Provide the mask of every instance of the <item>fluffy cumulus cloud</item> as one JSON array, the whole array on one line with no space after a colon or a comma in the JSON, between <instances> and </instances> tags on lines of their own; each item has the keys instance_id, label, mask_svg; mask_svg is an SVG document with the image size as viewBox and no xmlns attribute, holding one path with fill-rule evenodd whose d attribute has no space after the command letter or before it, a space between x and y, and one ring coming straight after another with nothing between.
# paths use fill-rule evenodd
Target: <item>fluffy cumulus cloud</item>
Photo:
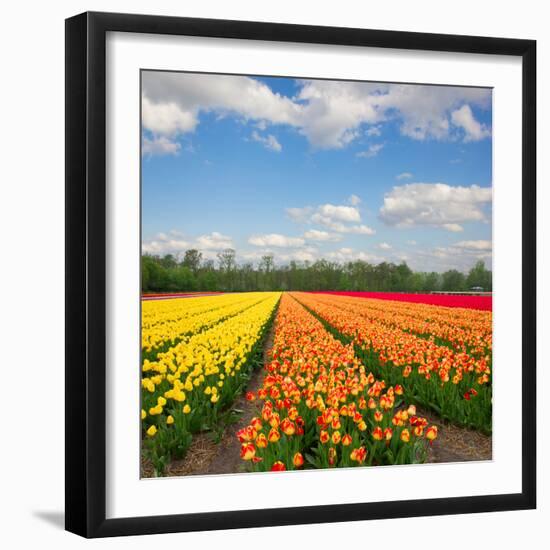
<instances>
[{"instance_id":1,"label":"fluffy cumulus cloud","mask_svg":"<svg viewBox=\"0 0 550 550\"><path fill-rule=\"evenodd\" d=\"M260 143L267 149L276 152L282 152L282 146L274 136L270 134L266 136L260 135L257 131L253 131L251 137L252 140Z\"/></svg>"},{"instance_id":2,"label":"fluffy cumulus cloud","mask_svg":"<svg viewBox=\"0 0 550 550\"><path fill-rule=\"evenodd\" d=\"M487 126L478 122L475 118L469 105L465 104L458 109L452 112L451 119L454 125L463 129L464 133L464 142L475 141L479 141L490 136L491 132Z\"/></svg>"},{"instance_id":3,"label":"fluffy cumulus cloud","mask_svg":"<svg viewBox=\"0 0 550 550\"><path fill-rule=\"evenodd\" d=\"M146 156L155 155L177 155L181 149L181 145L177 142L171 140L165 136L158 136L152 139L144 136L142 142L142 155Z\"/></svg>"},{"instance_id":4,"label":"fluffy cumulus cloud","mask_svg":"<svg viewBox=\"0 0 550 550\"><path fill-rule=\"evenodd\" d=\"M328 204L325 204L318 207L317 214L321 216L335 220L346 222L357 222L361 219L359 211L355 206L344 206Z\"/></svg>"},{"instance_id":5,"label":"fluffy cumulus cloud","mask_svg":"<svg viewBox=\"0 0 550 550\"><path fill-rule=\"evenodd\" d=\"M457 186L452 186L442 183L412 183L401 186L397 186L385 195L383 204L379 213L381 219L388 225L400 227L427 226L439 227L451 232L459 232L463 230L462 224L466 222L487 221L487 215L483 208L492 201L492 188L473 185L469 187Z\"/></svg>"},{"instance_id":6,"label":"fluffy cumulus cloud","mask_svg":"<svg viewBox=\"0 0 550 550\"><path fill-rule=\"evenodd\" d=\"M320 226L333 232L343 234L350 234L371 235L375 233L374 229L364 224L358 223L361 222L361 215L358 206L361 199L353 194L348 200L356 206L325 204L314 207L310 206L302 207L292 207L286 209L287 216L292 220L298 223L315 225Z\"/></svg>"},{"instance_id":7,"label":"fluffy cumulus cloud","mask_svg":"<svg viewBox=\"0 0 550 550\"><path fill-rule=\"evenodd\" d=\"M200 236L196 239L197 248L207 250L219 250L227 248L233 248L233 242L231 237L222 234L218 232L212 232L212 233Z\"/></svg>"},{"instance_id":8,"label":"fluffy cumulus cloud","mask_svg":"<svg viewBox=\"0 0 550 550\"><path fill-rule=\"evenodd\" d=\"M381 242L383 243L379 243L378 248L380 248L382 250L388 250L392 249L392 246L389 244L385 242Z\"/></svg>"},{"instance_id":9,"label":"fluffy cumulus cloud","mask_svg":"<svg viewBox=\"0 0 550 550\"><path fill-rule=\"evenodd\" d=\"M272 234L257 235L251 236L248 240L249 243L255 246L266 247L289 248L300 247L304 246L305 242L304 238L294 237L289 237L281 234L271 233Z\"/></svg>"},{"instance_id":10,"label":"fluffy cumulus cloud","mask_svg":"<svg viewBox=\"0 0 550 550\"><path fill-rule=\"evenodd\" d=\"M356 206L360 204L361 202L361 201L360 197L354 194L352 194L348 199L349 204L353 205L351 206Z\"/></svg>"},{"instance_id":11,"label":"fluffy cumulus cloud","mask_svg":"<svg viewBox=\"0 0 550 550\"><path fill-rule=\"evenodd\" d=\"M341 240L342 236L337 234L328 232L323 230L312 229L305 232L304 237L309 240L315 241L326 242L333 242Z\"/></svg>"},{"instance_id":12,"label":"fluffy cumulus cloud","mask_svg":"<svg viewBox=\"0 0 550 550\"><path fill-rule=\"evenodd\" d=\"M233 241L230 237L217 232L201 235L196 238L187 237L178 231L173 230L167 233L157 233L154 237L144 240L142 244L142 252L154 255L163 255L170 254L180 257L188 249L196 248L206 253L204 257L208 256L209 251L214 252L222 250L226 248L233 248Z\"/></svg>"},{"instance_id":13,"label":"fluffy cumulus cloud","mask_svg":"<svg viewBox=\"0 0 550 550\"><path fill-rule=\"evenodd\" d=\"M397 120L401 133L413 139L462 139L466 141L480 140L490 136L490 128L476 120L472 107L486 109L490 107L491 91L486 89L308 80L298 81L298 93L291 98L272 91L268 85L255 79L241 76L179 73L143 72L142 117L144 129L156 137L163 136L169 138L194 132L200 122L200 114L211 112L221 116L234 115L245 121L250 121L262 132L274 125L286 125L296 128L315 149L336 149L345 147L361 136L375 137L381 135L381 124L389 120ZM255 131L259 142L274 151L281 150L281 145L272 134L263 135ZM372 145L363 156L375 156L381 149L380 145Z\"/></svg>"},{"instance_id":14,"label":"fluffy cumulus cloud","mask_svg":"<svg viewBox=\"0 0 550 550\"><path fill-rule=\"evenodd\" d=\"M151 239L143 241L142 246L142 252L145 253L155 255L164 255L169 254L178 255L182 253L191 246L190 241L186 239L182 234L176 231L172 231L167 234L162 232L157 234Z\"/></svg>"}]
</instances>

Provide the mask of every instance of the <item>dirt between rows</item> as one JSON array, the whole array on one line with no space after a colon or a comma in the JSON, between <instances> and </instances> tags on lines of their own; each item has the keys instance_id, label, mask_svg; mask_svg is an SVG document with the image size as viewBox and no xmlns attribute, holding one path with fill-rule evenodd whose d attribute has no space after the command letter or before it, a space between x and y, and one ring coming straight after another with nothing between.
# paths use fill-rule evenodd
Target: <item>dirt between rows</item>
<instances>
[{"instance_id":1,"label":"dirt between rows","mask_svg":"<svg viewBox=\"0 0 550 550\"><path fill-rule=\"evenodd\" d=\"M235 434L240 429L246 426L252 417L259 414L259 404L255 401L247 401L244 394L235 401L233 408L242 411L238 422L227 427L219 443L215 442L209 434L202 433L194 435L191 446L183 459L173 461L167 466L166 476L178 476L237 473L244 471L245 464L240 457L240 444ZM457 427L442 420L431 412L418 408L418 414L426 418L430 424L435 424L438 428L438 437L429 448L427 463L437 463L492 460L492 438L470 429ZM259 366L253 373L246 390L256 393L261 386L265 370ZM275 322L273 324L264 344L263 357L265 364L268 360L268 355L273 343ZM142 477L152 477L153 471L150 463L142 461Z\"/></svg>"}]
</instances>

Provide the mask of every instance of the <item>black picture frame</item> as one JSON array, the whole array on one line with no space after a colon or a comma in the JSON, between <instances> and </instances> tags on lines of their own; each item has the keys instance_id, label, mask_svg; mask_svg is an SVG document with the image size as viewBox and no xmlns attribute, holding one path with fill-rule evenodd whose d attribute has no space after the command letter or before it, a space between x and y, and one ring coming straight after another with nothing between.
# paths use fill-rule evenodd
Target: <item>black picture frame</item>
<instances>
[{"instance_id":1,"label":"black picture frame","mask_svg":"<svg viewBox=\"0 0 550 550\"><path fill-rule=\"evenodd\" d=\"M66 425L66 529L81 536L98 537L331 522L529 509L536 508L536 141L536 41L526 40L281 24L90 12L66 19ZM106 150L106 34L110 31L323 44L518 56L522 61L523 118L522 123L522 401L522 489L521 493L452 498L301 507L106 519L106 359Z\"/></svg>"}]
</instances>

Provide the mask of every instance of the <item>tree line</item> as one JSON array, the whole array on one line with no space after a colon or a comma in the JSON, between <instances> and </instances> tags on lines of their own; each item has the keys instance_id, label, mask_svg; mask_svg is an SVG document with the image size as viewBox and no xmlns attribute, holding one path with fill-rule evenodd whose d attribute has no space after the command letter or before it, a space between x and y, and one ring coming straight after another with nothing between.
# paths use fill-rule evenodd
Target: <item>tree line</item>
<instances>
[{"instance_id":1,"label":"tree line","mask_svg":"<svg viewBox=\"0 0 550 550\"><path fill-rule=\"evenodd\" d=\"M159 256L144 254L141 259L142 292L222 291L229 292L289 290L317 291L321 290L364 291L426 292L437 291L463 291L478 287L486 291L492 291L492 272L486 269L483 261L478 261L467 274L454 269L442 273L413 271L405 262L399 263L383 262L376 265L360 260L339 263L321 259L314 262L301 262L291 261L285 265L276 265L274 255L264 255L256 266L252 263L237 263L235 251L229 248L217 254L217 261L205 259L199 250L193 249L186 251L181 260L170 254Z\"/></svg>"}]
</instances>

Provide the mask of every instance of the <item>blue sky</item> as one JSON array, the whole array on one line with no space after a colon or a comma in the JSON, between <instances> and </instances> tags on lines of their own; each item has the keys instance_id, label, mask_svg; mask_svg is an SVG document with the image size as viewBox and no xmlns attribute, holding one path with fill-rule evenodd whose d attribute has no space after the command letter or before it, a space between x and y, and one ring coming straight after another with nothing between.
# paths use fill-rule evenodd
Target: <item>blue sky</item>
<instances>
[{"instance_id":1,"label":"blue sky","mask_svg":"<svg viewBox=\"0 0 550 550\"><path fill-rule=\"evenodd\" d=\"M221 248L235 248L239 261L257 262L266 252L274 255L276 262L328 260L406 261L414 269L442 271L451 268L467 270L480 258L491 265L492 126L491 91L484 89L178 73L146 72L142 74L142 205L143 251L156 254L181 254L188 248L200 248L205 257L214 259Z\"/></svg>"}]
</instances>

